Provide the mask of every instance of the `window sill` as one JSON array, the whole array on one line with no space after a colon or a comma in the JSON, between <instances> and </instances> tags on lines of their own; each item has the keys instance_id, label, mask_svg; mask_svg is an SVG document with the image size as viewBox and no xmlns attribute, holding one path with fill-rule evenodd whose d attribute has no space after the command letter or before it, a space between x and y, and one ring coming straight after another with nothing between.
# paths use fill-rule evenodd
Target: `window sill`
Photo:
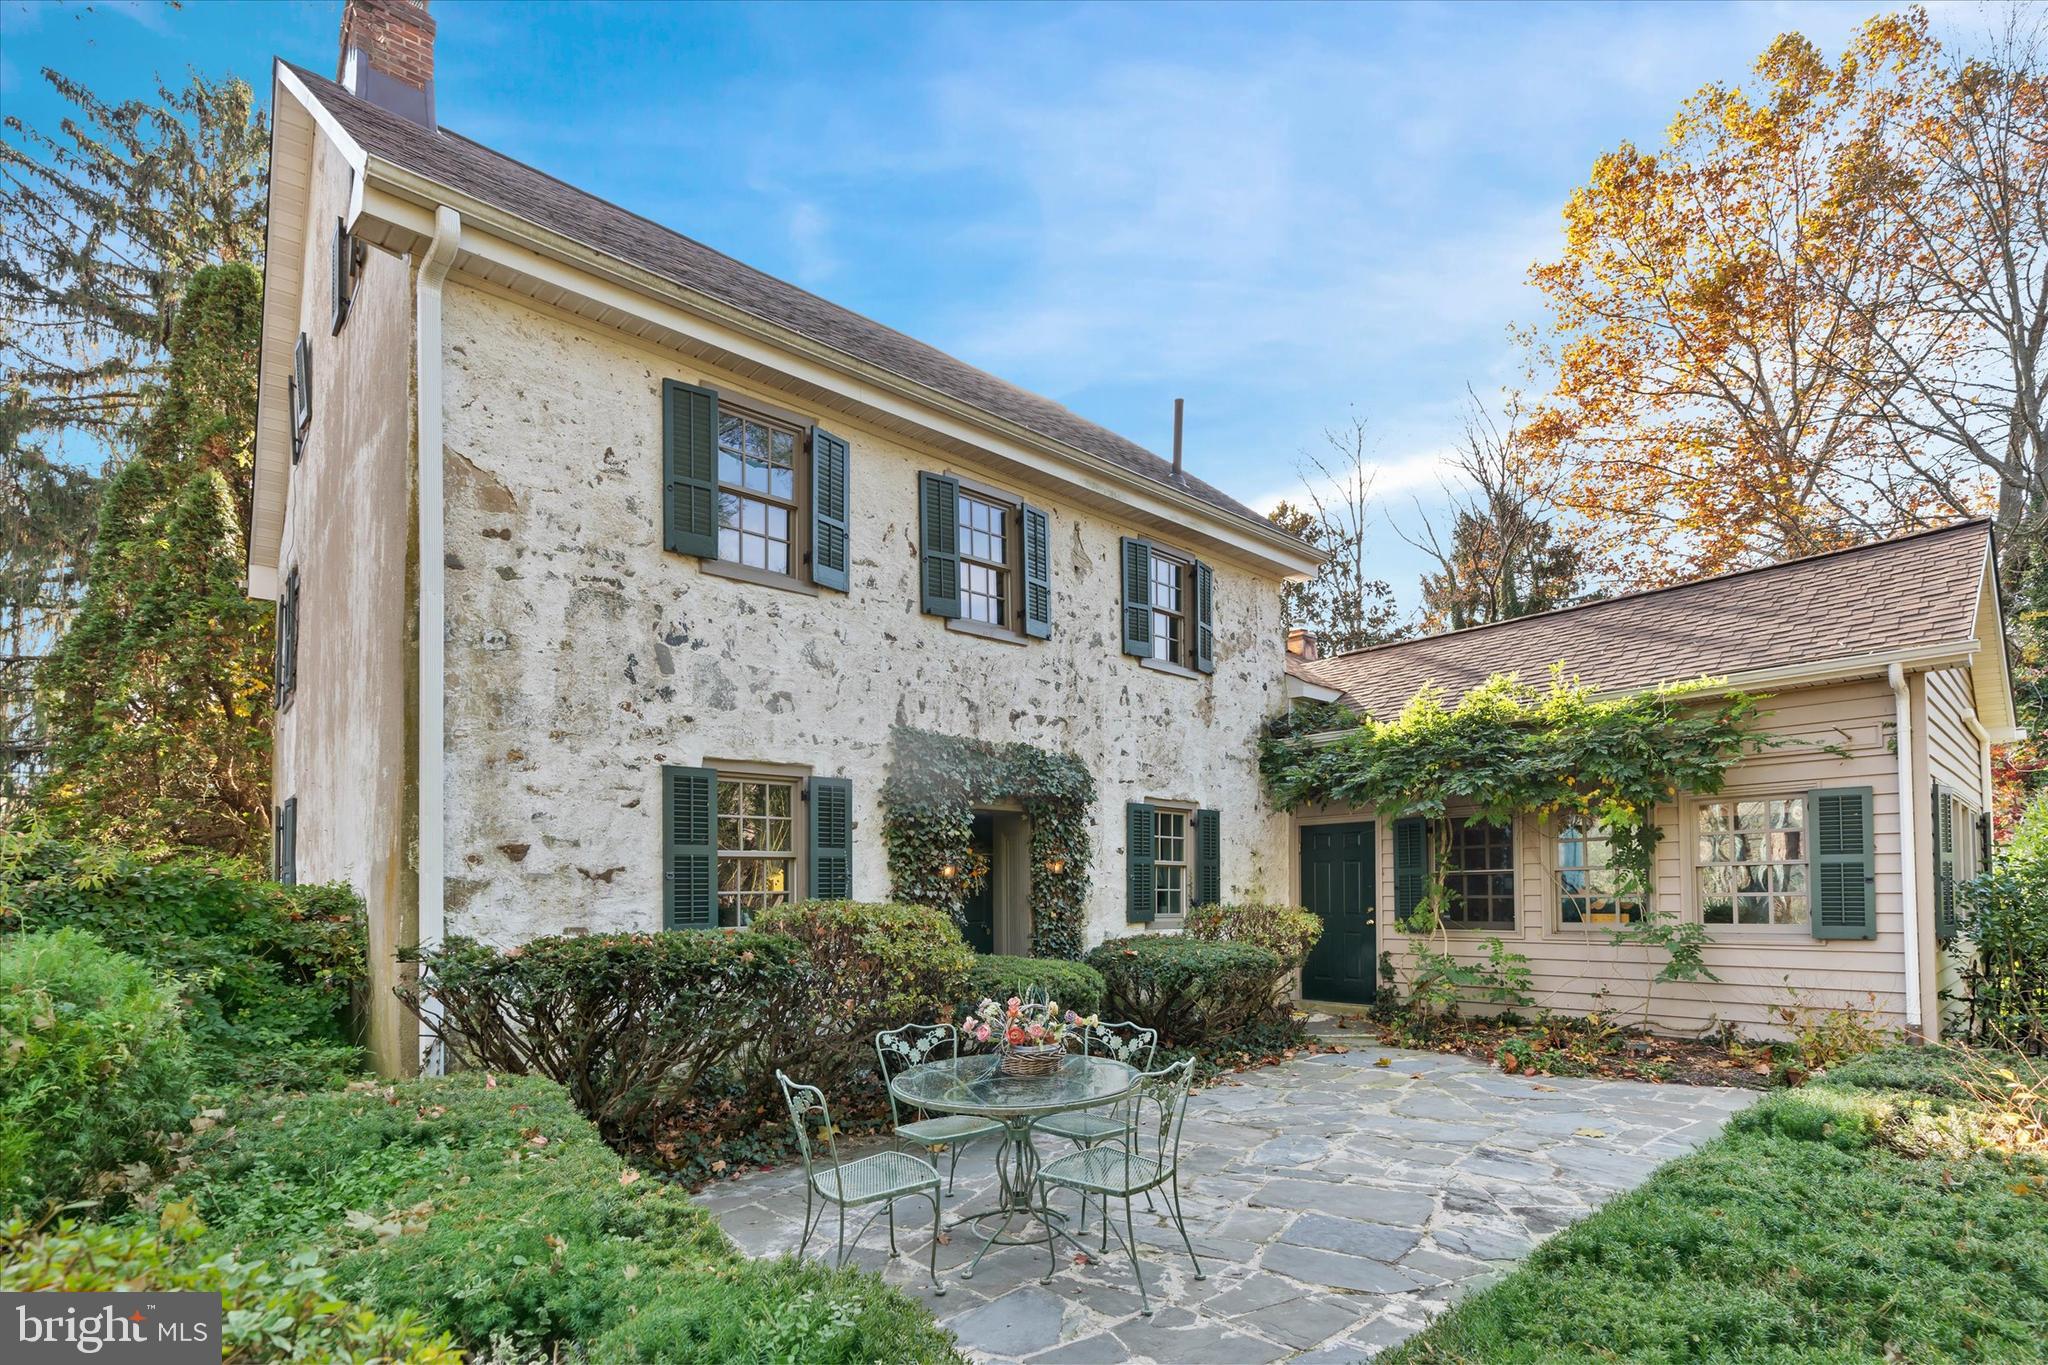
<instances>
[{"instance_id":1,"label":"window sill","mask_svg":"<svg viewBox=\"0 0 2048 1365\"><path fill-rule=\"evenodd\" d=\"M1004 627L964 618L944 619L945 628L951 631L1009 645L1024 646L1029 643L1027 639Z\"/></svg>"},{"instance_id":2,"label":"window sill","mask_svg":"<svg viewBox=\"0 0 2048 1365\"><path fill-rule=\"evenodd\" d=\"M1141 657L1138 661L1141 667L1155 672L1196 681L1200 681L1204 675L1198 672L1170 662L1149 657Z\"/></svg>"},{"instance_id":3,"label":"window sill","mask_svg":"<svg viewBox=\"0 0 2048 1365\"><path fill-rule=\"evenodd\" d=\"M806 596L817 597L821 592L816 586L789 575L776 573L752 566L711 559L698 559L700 571L711 575Z\"/></svg>"}]
</instances>

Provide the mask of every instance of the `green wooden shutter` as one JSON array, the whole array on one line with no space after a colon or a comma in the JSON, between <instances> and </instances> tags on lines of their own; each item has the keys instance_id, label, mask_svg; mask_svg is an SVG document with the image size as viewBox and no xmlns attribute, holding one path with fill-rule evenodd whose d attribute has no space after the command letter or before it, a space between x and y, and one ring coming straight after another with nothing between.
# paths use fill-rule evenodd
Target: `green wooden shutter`
<instances>
[{"instance_id":1,"label":"green wooden shutter","mask_svg":"<svg viewBox=\"0 0 2048 1365\"><path fill-rule=\"evenodd\" d=\"M1404 923L1424 901L1428 874L1428 823L1420 818L1411 817L1393 821L1392 831L1394 866L1394 905L1397 922Z\"/></svg>"},{"instance_id":2,"label":"green wooden shutter","mask_svg":"<svg viewBox=\"0 0 2048 1365\"><path fill-rule=\"evenodd\" d=\"M1807 797L1807 822L1810 845L1810 886L1812 933L1816 939L1871 939L1876 937L1874 844L1871 787L1813 790Z\"/></svg>"},{"instance_id":3,"label":"green wooden shutter","mask_svg":"<svg viewBox=\"0 0 2048 1365\"><path fill-rule=\"evenodd\" d=\"M850 778L812 778L809 783L809 896L814 899L846 900L851 898L852 831L852 802Z\"/></svg>"},{"instance_id":4,"label":"green wooden shutter","mask_svg":"<svg viewBox=\"0 0 2048 1365\"><path fill-rule=\"evenodd\" d=\"M944 475L920 472L919 479L920 559L921 604L923 612L952 619L959 616L958 506L959 490L958 480Z\"/></svg>"},{"instance_id":5,"label":"green wooden shutter","mask_svg":"<svg viewBox=\"0 0 2048 1365\"><path fill-rule=\"evenodd\" d=\"M1992 871L1994 858L1994 838L1993 817L1987 810L1976 817L1975 825L1978 844L1978 855L1977 872L1981 874Z\"/></svg>"},{"instance_id":6,"label":"green wooden shutter","mask_svg":"<svg viewBox=\"0 0 2048 1365\"><path fill-rule=\"evenodd\" d=\"M1212 809L1202 809L1195 812L1194 823L1195 848L1194 877L1195 905L1219 904L1222 898L1220 879L1220 813Z\"/></svg>"},{"instance_id":7,"label":"green wooden shutter","mask_svg":"<svg viewBox=\"0 0 2048 1365\"><path fill-rule=\"evenodd\" d=\"M1932 830L1935 853L1935 931L1938 942L1950 942L1956 937L1956 897L1958 840L1955 825L1956 800L1950 792L1938 784L1932 786Z\"/></svg>"},{"instance_id":8,"label":"green wooden shutter","mask_svg":"<svg viewBox=\"0 0 2048 1365\"><path fill-rule=\"evenodd\" d=\"M849 450L846 440L814 426L810 438L812 462L812 492L810 533L811 581L822 587L848 592L850 567Z\"/></svg>"},{"instance_id":9,"label":"green wooden shutter","mask_svg":"<svg viewBox=\"0 0 2048 1365\"><path fill-rule=\"evenodd\" d=\"M288 572L283 590L280 595L274 624L275 640L273 691L274 704L279 711L288 707L295 693L300 619L300 571L295 567Z\"/></svg>"},{"instance_id":10,"label":"green wooden shutter","mask_svg":"<svg viewBox=\"0 0 2048 1365\"><path fill-rule=\"evenodd\" d=\"M1209 566L1198 561L1193 566L1193 583L1195 626L1194 667L1205 674L1214 672L1213 622L1212 618L1213 574Z\"/></svg>"},{"instance_id":11,"label":"green wooden shutter","mask_svg":"<svg viewBox=\"0 0 2048 1365\"><path fill-rule=\"evenodd\" d=\"M310 346L309 337L301 332L295 346L292 374L288 382L292 420L291 447L291 462L295 465L299 463L303 453L312 417L311 401Z\"/></svg>"},{"instance_id":12,"label":"green wooden shutter","mask_svg":"<svg viewBox=\"0 0 2048 1365\"><path fill-rule=\"evenodd\" d=\"M1148 804L1130 801L1127 805L1127 884L1128 890L1127 923L1149 923L1155 918L1156 908L1155 853L1156 809Z\"/></svg>"},{"instance_id":13,"label":"green wooden shutter","mask_svg":"<svg viewBox=\"0 0 2048 1365\"><path fill-rule=\"evenodd\" d=\"M337 216L332 246L331 273L331 334L338 334L348 315L351 299L351 247L350 236L344 220Z\"/></svg>"},{"instance_id":14,"label":"green wooden shutter","mask_svg":"<svg viewBox=\"0 0 2048 1365\"><path fill-rule=\"evenodd\" d=\"M664 379L663 404L664 549L711 560L717 558L717 459L718 399L714 390Z\"/></svg>"},{"instance_id":15,"label":"green wooden shutter","mask_svg":"<svg viewBox=\"0 0 2048 1365\"><path fill-rule=\"evenodd\" d=\"M715 818L717 777L712 769L663 766L664 927L668 929L711 929L717 926Z\"/></svg>"},{"instance_id":16,"label":"green wooden shutter","mask_svg":"<svg viewBox=\"0 0 2048 1365\"><path fill-rule=\"evenodd\" d=\"M285 800L282 808L279 825L279 871L277 879L282 885L296 885L296 796Z\"/></svg>"},{"instance_id":17,"label":"green wooden shutter","mask_svg":"<svg viewBox=\"0 0 2048 1365\"><path fill-rule=\"evenodd\" d=\"M1026 504L1021 507L1023 582L1023 630L1028 637L1049 638L1051 618L1049 518L1044 510Z\"/></svg>"},{"instance_id":18,"label":"green wooden shutter","mask_svg":"<svg viewBox=\"0 0 2048 1365\"><path fill-rule=\"evenodd\" d=\"M1152 620L1150 590L1151 568L1151 544L1145 540L1127 537L1121 539L1122 617L1122 652L1141 657L1152 655Z\"/></svg>"}]
</instances>

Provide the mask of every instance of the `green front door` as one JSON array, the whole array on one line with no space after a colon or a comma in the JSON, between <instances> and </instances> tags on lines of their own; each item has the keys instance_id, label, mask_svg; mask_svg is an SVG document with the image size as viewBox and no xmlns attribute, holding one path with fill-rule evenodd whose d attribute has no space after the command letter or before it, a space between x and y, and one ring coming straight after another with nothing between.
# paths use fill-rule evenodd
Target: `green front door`
<instances>
[{"instance_id":1,"label":"green front door","mask_svg":"<svg viewBox=\"0 0 2048 1365\"><path fill-rule=\"evenodd\" d=\"M1374 825L1368 822L1303 826L1301 836L1302 903L1323 920L1324 933L1303 967L1302 994L1305 999L1341 1003L1368 1004L1374 1000L1376 944L1375 916Z\"/></svg>"},{"instance_id":2,"label":"green front door","mask_svg":"<svg viewBox=\"0 0 2048 1365\"><path fill-rule=\"evenodd\" d=\"M993 886L995 875L994 858L993 818L987 815L973 816L972 846L990 872L962 904L963 935L971 948L978 953L991 954L995 951Z\"/></svg>"}]
</instances>

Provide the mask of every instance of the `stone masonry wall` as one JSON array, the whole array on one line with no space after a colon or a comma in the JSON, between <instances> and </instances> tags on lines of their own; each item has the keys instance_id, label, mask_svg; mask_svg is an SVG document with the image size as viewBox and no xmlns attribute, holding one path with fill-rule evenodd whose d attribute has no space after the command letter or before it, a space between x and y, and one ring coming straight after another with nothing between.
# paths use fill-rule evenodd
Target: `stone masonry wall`
<instances>
[{"instance_id":1,"label":"stone masonry wall","mask_svg":"<svg viewBox=\"0 0 2048 1365\"><path fill-rule=\"evenodd\" d=\"M855 804L854 896L880 900L889 892L879 804L892 722L1076 752L1098 781L1088 939L1125 932L1123 804L1130 799L1184 800L1220 809L1225 896L1284 896L1289 823L1265 805L1254 764L1257 726L1284 704L1278 580L1204 555L1215 567L1216 673L1199 680L1158 673L1119 653L1117 551L1124 528L1039 489L1015 489L1051 513L1054 554L1053 638L1020 646L965 635L918 611L915 488L919 470L951 470L999 487L1002 480L833 414L824 425L851 441L853 591L812 596L719 577L661 548L660 386L665 377L706 384L803 414L800 402L453 280L446 295L448 931L504 943L566 929L649 930L661 923L660 767L665 763L773 762L852 779Z\"/></svg>"}]
</instances>

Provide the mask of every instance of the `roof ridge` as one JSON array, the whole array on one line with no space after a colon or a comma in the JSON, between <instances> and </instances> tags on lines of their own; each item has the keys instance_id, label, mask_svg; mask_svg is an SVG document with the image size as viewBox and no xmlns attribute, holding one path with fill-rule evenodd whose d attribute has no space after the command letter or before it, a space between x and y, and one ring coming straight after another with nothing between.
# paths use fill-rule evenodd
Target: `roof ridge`
<instances>
[{"instance_id":1,"label":"roof ridge","mask_svg":"<svg viewBox=\"0 0 2048 1365\"><path fill-rule=\"evenodd\" d=\"M1879 550L1975 527L1992 528L1993 518L1981 514L1936 527L1924 528L1898 535L1766 564L1731 570L1661 586L1631 590L1603 598L1481 624L1375 644L1316 659L1316 665L1328 664L1428 642L1467 637L1484 632L1723 582L1785 570L1822 561Z\"/></svg>"}]
</instances>

